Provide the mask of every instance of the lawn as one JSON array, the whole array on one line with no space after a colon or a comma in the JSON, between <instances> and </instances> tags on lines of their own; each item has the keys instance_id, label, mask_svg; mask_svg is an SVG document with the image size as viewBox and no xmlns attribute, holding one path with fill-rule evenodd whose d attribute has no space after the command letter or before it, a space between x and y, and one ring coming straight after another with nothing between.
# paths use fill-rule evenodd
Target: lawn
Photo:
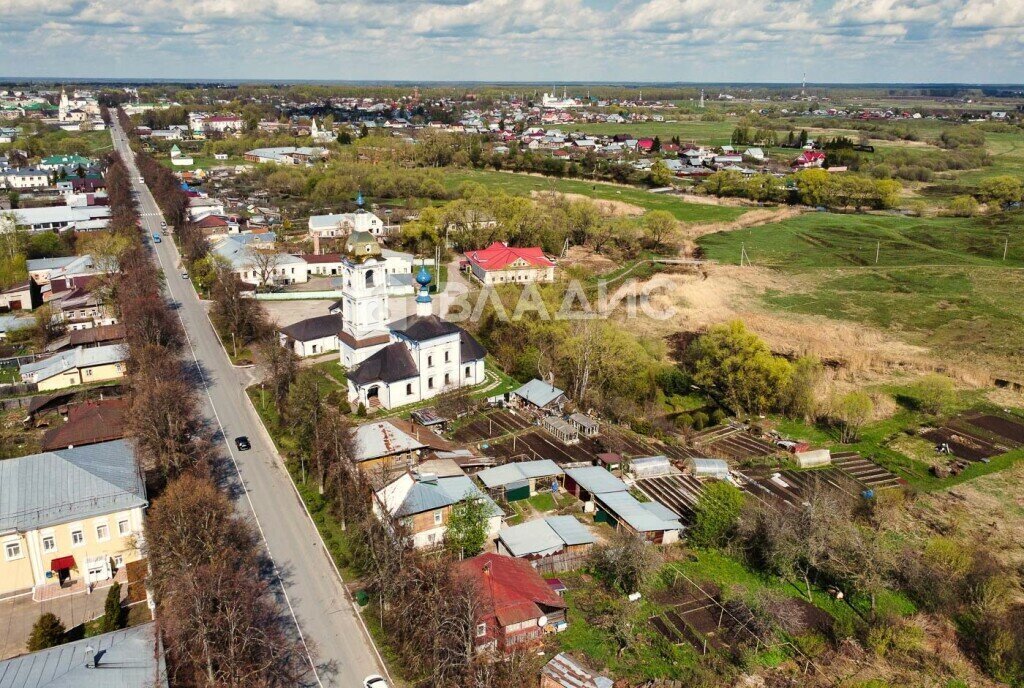
<instances>
[{"instance_id":1,"label":"lawn","mask_svg":"<svg viewBox=\"0 0 1024 688\"><path fill-rule=\"evenodd\" d=\"M330 360L315 364L312 368L318 370L341 385L347 385L346 368L340 364L339 360Z\"/></svg>"},{"instance_id":2,"label":"lawn","mask_svg":"<svg viewBox=\"0 0 1024 688\"><path fill-rule=\"evenodd\" d=\"M648 210L665 210L680 220L688 222L726 222L734 220L746 212L748 208L691 203L672 196L652 193L646 189L596 182L503 172L480 170L450 169L445 172L445 184L454 191L461 184L468 181L479 183L489 188L502 190L514 195L529 195L533 192L550 191L578 194L597 199L619 201L635 205Z\"/></svg>"}]
</instances>

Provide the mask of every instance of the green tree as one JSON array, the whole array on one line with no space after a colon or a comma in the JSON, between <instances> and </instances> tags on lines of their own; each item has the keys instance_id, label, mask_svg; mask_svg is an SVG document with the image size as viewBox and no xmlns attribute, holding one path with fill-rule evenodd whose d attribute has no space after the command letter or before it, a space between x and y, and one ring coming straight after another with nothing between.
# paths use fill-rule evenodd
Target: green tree
<instances>
[{"instance_id":1,"label":"green tree","mask_svg":"<svg viewBox=\"0 0 1024 688\"><path fill-rule=\"evenodd\" d=\"M471 557L480 553L487 538L487 522L489 514L488 504L481 498L469 498L453 506L450 512L445 535L445 547L453 554L462 558Z\"/></svg>"},{"instance_id":2,"label":"green tree","mask_svg":"<svg viewBox=\"0 0 1024 688\"><path fill-rule=\"evenodd\" d=\"M1010 175L1001 175L982 180L978 186L978 193L983 200L989 203L1003 206L1020 201L1024 195L1024 187L1020 178Z\"/></svg>"},{"instance_id":3,"label":"green tree","mask_svg":"<svg viewBox=\"0 0 1024 688\"><path fill-rule=\"evenodd\" d=\"M100 625L102 632L110 632L119 629L122 625L123 618L120 598L121 592L121 587L119 583L115 581L109 589L105 600L104 615L101 619Z\"/></svg>"},{"instance_id":4,"label":"green tree","mask_svg":"<svg viewBox=\"0 0 1024 688\"><path fill-rule=\"evenodd\" d=\"M656 250L665 242L672 243L678 233L679 223L671 213L656 209L645 214L641 221L644 234L651 246Z\"/></svg>"},{"instance_id":5,"label":"green tree","mask_svg":"<svg viewBox=\"0 0 1024 688\"><path fill-rule=\"evenodd\" d=\"M857 440L863 427L871 417L874 410L874 404L870 396L860 391L854 391L841 396L837 401L835 407L835 414L841 425L841 441L846 444Z\"/></svg>"},{"instance_id":6,"label":"green tree","mask_svg":"<svg viewBox=\"0 0 1024 688\"><path fill-rule=\"evenodd\" d=\"M700 547L716 547L725 545L734 531L744 504L744 497L741 491L730 483L723 481L716 481L707 485L701 494L694 509L695 513L692 527L688 530L688 537L691 544Z\"/></svg>"},{"instance_id":7,"label":"green tree","mask_svg":"<svg viewBox=\"0 0 1024 688\"><path fill-rule=\"evenodd\" d=\"M661 159L654 161L650 171L650 179L652 184L659 187L670 185L674 177L672 173Z\"/></svg>"},{"instance_id":8,"label":"green tree","mask_svg":"<svg viewBox=\"0 0 1024 688\"><path fill-rule=\"evenodd\" d=\"M788 386L783 394L782 409L789 417L799 419L810 419L815 416L818 406L818 389L824 377L824 368L819 359L812 356L803 356L793 364L793 373Z\"/></svg>"},{"instance_id":9,"label":"green tree","mask_svg":"<svg viewBox=\"0 0 1024 688\"><path fill-rule=\"evenodd\" d=\"M63 638L66 631L65 626L55 614L48 612L42 614L34 624L27 642L27 648L30 653L57 646L63 642Z\"/></svg>"},{"instance_id":10,"label":"green tree","mask_svg":"<svg viewBox=\"0 0 1024 688\"><path fill-rule=\"evenodd\" d=\"M774 356L765 344L756 334L749 332L740 320L728 323L714 326L691 345L687 358L693 379L696 384L712 389L722 395L728 405L737 409L759 414L779 406L780 392L788 386L792 373L792 367L784 358Z\"/></svg>"},{"instance_id":11,"label":"green tree","mask_svg":"<svg viewBox=\"0 0 1024 688\"><path fill-rule=\"evenodd\" d=\"M345 129L342 129L337 136L337 140L339 144L343 145L347 145L351 144L353 139L351 133Z\"/></svg>"},{"instance_id":12,"label":"green tree","mask_svg":"<svg viewBox=\"0 0 1024 688\"><path fill-rule=\"evenodd\" d=\"M941 414L955 401L955 390L953 382L950 378L940 374L930 374L922 378L916 386L917 395L919 399L921 409L928 413L935 414Z\"/></svg>"}]
</instances>

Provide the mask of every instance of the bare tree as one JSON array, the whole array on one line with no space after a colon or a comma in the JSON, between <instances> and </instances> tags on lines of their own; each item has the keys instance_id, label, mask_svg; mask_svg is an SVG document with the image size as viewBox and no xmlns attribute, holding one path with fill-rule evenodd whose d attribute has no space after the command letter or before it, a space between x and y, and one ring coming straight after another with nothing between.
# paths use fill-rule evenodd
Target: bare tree
<instances>
[{"instance_id":1,"label":"bare tree","mask_svg":"<svg viewBox=\"0 0 1024 688\"><path fill-rule=\"evenodd\" d=\"M259 286L265 286L273 283L276 272L281 260L281 254L272 248L262 248L252 247L247 252L247 259L250 265L257 274Z\"/></svg>"}]
</instances>

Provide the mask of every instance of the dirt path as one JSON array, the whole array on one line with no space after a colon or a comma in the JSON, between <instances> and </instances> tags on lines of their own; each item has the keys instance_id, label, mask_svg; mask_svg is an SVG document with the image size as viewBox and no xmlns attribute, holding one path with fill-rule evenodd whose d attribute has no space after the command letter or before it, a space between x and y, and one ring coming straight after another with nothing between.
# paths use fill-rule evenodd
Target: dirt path
<instances>
[{"instance_id":1,"label":"dirt path","mask_svg":"<svg viewBox=\"0 0 1024 688\"><path fill-rule=\"evenodd\" d=\"M794 217L807 211L806 208L790 206L779 206L777 207L764 207L748 211L734 221L729 222L689 224L686 225L686 238L692 241L701 236L718 232L733 231L778 222Z\"/></svg>"}]
</instances>

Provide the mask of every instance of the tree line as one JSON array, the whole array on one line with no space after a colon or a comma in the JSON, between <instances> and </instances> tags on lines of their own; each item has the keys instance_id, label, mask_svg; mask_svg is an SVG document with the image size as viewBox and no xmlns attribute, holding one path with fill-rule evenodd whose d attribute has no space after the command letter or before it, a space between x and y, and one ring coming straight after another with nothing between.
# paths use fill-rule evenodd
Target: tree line
<instances>
[{"instance_id":1,"label":"tree line","mask_svg":"<svg viewBox=\"0 0 1024 688\"><path fill-rule=\"evenodd\" d=\"M194 381L182 360L184 337L180 322L161 294L161 277L140 237L139 221L126 165L114 154L108 167L107 182L113 217L112 229L130 243L120 254L113 289L119 319L125 324L129 355L127 378L129 391L128 429L150 488L151 506L148 511L144 549L151 567L151 582L157 604L157 623L167 651L169 671L174 684L202 686L292 686L307 674L310 660L280 611L265 572L263 551L251 525L237 514L217 484L223 480L220 460L200 410Z\"/></svg>"}]
</instances>

